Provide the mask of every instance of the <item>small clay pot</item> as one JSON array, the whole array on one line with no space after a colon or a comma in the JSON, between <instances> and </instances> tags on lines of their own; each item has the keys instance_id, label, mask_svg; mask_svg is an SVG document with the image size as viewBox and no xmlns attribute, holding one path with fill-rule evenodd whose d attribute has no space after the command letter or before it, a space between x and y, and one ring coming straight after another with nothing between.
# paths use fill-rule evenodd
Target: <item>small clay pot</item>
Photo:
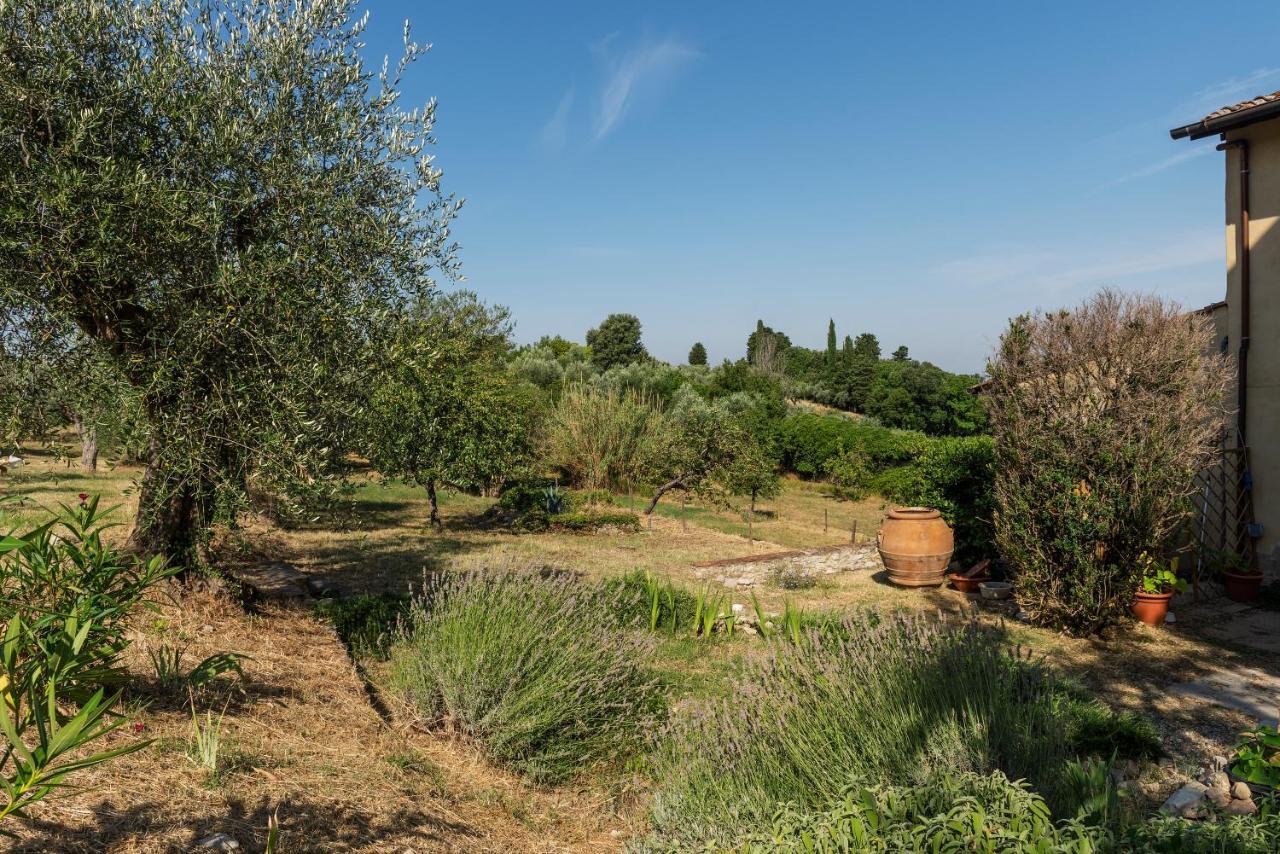
<instances>
[{"instance_id":1,"label":"small clay pot","mask_svg":"<svg viewBox=\"0 0 1280 854\"><path fill-rule=\"evenodd\" d=\"M968 577L960 573L952 573L947 576L956 590L965 594L978 594L981 583L991 580L989 575L984 575L973 577Z\"/></svg>"},{"instance_id":2,"label":"small clay pot","mask_svg":"<svg viewBox=\"0 0 1280 854\"><path fill-rule=\"evenodd\" d=\"M1136 595L1132 610L1139 621L1153 627L1163 625L1169 609L1169 605L1173 592L1157 593L1148 593L1139 591Z\"/></svg>"},{"instance_id":3,"label":"small clay pot","mask_svg":"<svg viewBox=\"0 0 1280 854\"><path fill-rule=\"evenodd\" d=\"M1229 599L1237 602L1248 603L1257 601L1260 595L1263 579L1262 573L1249 573L1239 574L1224 570L1223 577L1226 593Z\"/></svg>"}]
</instances>

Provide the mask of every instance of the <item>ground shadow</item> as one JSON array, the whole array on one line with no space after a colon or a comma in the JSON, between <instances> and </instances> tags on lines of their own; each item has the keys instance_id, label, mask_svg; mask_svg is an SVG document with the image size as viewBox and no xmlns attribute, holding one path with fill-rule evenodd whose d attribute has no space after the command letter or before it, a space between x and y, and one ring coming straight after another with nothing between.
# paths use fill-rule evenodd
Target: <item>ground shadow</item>
<instances>
[{"instance_id":1,"label":"ground shadow","mask_svg":"<svg viewBox=\"0 0 1280 854\"><path fill-rule=\"evenodd\" d=\"M89 820L73 824L39 817L21 820L22 838L6 850L28 854L51 852L100 852L142 837L172 835L175 824L185 825L181 839L173 839L171 850L192 850L197 842L219 832L233 837L244 851L264 850L270 816L277 815L281 851L327 851L361 849L395 840L397 850L412 842L457 851L458 837L476 838L482 834L471 826L431 814L405 798L396 809L377 814L327 798L311 800L305 794L293 793L273 802L265 798L252 802L230 796L227 811L223 816L201 816L187 822L172 813L173 805L155 802L119 804L107 799L91 808Z\"/></svg>"}]
</instances>

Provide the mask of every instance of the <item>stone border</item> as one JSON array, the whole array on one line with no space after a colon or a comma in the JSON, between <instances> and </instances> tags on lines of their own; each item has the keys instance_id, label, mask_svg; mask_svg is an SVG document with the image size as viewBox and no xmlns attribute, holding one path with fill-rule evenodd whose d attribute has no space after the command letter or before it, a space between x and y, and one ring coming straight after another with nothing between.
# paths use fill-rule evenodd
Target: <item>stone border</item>
<instances>
[{"instance_id":1,"label":"stone border","mask_svg":"<svg viewBox=\"0 0 1280 854\"><path fill-rule=\"evenodd\" d=\"M786 560L801 557L824 555L846 550L865 550L867 543L849 543L798 550L790 550L700 562L692 564L694 569L709 568Z\"/></svg>"}]
</instances>

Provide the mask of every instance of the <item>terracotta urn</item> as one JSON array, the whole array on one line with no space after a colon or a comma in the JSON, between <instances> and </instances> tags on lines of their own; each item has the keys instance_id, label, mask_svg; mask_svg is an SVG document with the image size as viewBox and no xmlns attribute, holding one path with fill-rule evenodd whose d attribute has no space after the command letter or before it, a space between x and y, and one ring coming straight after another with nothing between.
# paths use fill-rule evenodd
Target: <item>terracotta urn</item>
<instances>
[{"instance_id":1,"label":"terracotta urn","mask_svg":"<svg viewBox=\"0 0 1280 854\"><path fill-rule=\"evenodd\" d=\"M1136 594L1132 610L1137 619L1145 624L1153 627L1163 625L1169 609L1169 605L1173 592L1155 593L1140 592Z\"/></svg>"},{"instance_id":2,"label":"terracotta urn","mask_svg":"<svg viewBox=\"0 0 1280 854\"><path fill-rule=\"evenodd\" d=\"M881 528L879 536L879 552L892 583L906 587L939 586L945 583L947 570L954 548L953 532L935 509L919 507L891 509Z\"/></svg>"}]
</instances>

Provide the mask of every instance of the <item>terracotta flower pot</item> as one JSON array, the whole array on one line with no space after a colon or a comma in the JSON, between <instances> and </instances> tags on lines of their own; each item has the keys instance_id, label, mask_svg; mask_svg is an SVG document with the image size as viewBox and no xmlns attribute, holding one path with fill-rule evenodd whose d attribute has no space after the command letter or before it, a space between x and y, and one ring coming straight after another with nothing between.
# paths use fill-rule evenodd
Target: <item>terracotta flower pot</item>
<instances>
[{"instance_id":1,"label":"terracotta flower pot","mask_svg":"<svg viewBox=\"0 0 1280 854\"><path fill-rule=\"evenodd\" d=\"M1255 602L1259 597L1264 576L1260 573L1249 573L1239 574L1224 570L1223 576L1227 597L1234 601L1245 603Z\"/></svg>"},{"instance_id":2,"label":"terracotta flower pot","mask_svg":"<svg viewBox=\"0 0 1280 854\"><path fill-rule=\"evenodd\" d=\"M1137 619L1150 626L1159 626L1163 624L1169 609L1169 603L1172 597L1173 592L1157 593L1148 593L1139 591L1136 595L1132 610Z\"/></svg>"},{"instance_id":3,"label":"terracotta flower pot","mask_svg":"<svg viewBox=\"0 0 1280 854\"><path fill-rule=\"evenodd\" d=\"M989 575L983 575L972 577L968 577L960 573L950 573L947 577L957 591L966 594L975 594L979 593L979 585L983 582L991 580Z\"/></svg>"},{"instance_id":4,"label":"terracotta flower pot","mask_svg":"<svg viewBox=\"0 0 1280 854\"><path fill-rule=\"evenodd\" d=\"M892 509L880 530L879 552L888 572L889 581L904 587L939 586L945 583L945 574L954 549L953 533L937 510L919 507Z\"/></svg>"}]
</instances>

